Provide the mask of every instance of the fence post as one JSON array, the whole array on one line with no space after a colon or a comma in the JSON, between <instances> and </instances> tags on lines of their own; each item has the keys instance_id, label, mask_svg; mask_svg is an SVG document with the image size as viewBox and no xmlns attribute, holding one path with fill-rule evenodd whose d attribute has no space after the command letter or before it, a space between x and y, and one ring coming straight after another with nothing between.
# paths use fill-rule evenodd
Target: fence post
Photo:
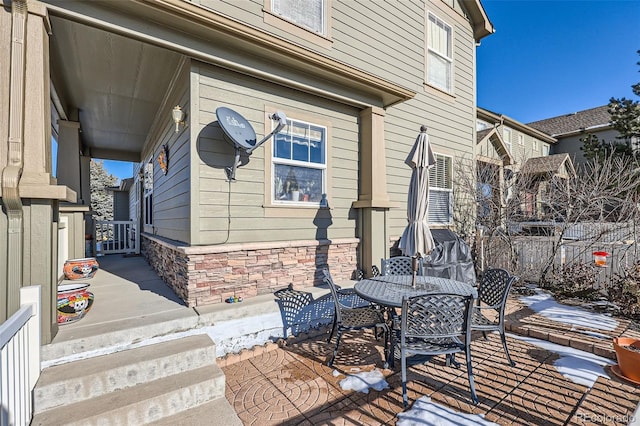
<instances>
[{"instance_id":1,"label":"fence post","mask_svg":"<svg viewBox=\"0 0 640 426\"><path fill-rule=\"evenodd\" d=\"M20 295L21 305L32 304L33 308L33 315L26 324L28 335L28 366L29 386L32 391L35 386L41 372L40 363L41 329L40 331L41 317L41 285L32 285L34 286L22 287L20 290Z\"/></svg>"}]
</instances>

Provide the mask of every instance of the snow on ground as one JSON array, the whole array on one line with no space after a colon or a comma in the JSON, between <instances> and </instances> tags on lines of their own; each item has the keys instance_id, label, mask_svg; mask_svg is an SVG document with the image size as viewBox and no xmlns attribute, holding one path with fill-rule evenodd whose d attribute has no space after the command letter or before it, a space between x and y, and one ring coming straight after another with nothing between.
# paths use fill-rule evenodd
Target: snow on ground
<instances>
[{"instance_id":1,"label":"snow on ground","mask_svg":"<svg viewBox=\"0 0 640 426\"><path fill-rule=\"evenodd\" d=\"M364 393L368 393L370 388L380 391L389 387L389 386L384 376L380 370L376 369L369 372L362 372L354 374L347 374L347 377L339 382L340 385L343 390L352 390ZM337 377L337 371L338 370L334 370L333 375Z\"/></svg>"},{"instance_id":2,"label":"snow on ground","mask_svg":"<svg viewBox=\"0 0 640 426\"><path fill-rule=\"evenodd\" d=\"M432 402L430 397L424 396L415 401L410 410L398 414L397 426L427 425L438 426L471 425L496 425L496 423L486 421L482 416L464 413L459 413L448 407Z\"/></svg>"},{"instance_id":3,"label":"snow on ground","mask_svg":"<svg viewBox=\"0 0 640 426\"><path fill-rule=\"evenodd\" d=\"M577 307L568 306L557 303L551 295L541 292L531 296L522 297L521 301L528 305L530 309L543 316L557 322L583 327L610 331L616 329L618 325L618 321L608 316Z\"/></svg>"},{"instance_id":4,"label":"snow on ground","mask_svg":"<svg viewBox=\"0 0 640 426\"><path fill-rule=\"evenodd\" d=\"M554 367L565 377L574 382L591 388L599 376L605 377L609 377L604 370L605 366L613 364L611 360L596 355L591 353L545 341L517 335L511 334L509 336L539 347L559 354L560 358L554 362Z\"/></svg>"}]
</instances>

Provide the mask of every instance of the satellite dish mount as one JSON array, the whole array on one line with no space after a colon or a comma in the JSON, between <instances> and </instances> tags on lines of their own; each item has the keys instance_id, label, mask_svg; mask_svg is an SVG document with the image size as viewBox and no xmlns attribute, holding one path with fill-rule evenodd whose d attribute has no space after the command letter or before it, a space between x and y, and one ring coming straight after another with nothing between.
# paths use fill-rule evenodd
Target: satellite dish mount
<instances>
[{"instance_id":1,"label":"satellite dish mount","mask_svg":"<svg viewBox=\"0 0 640 426\"><path fill-rule=\"evenodd\" d=\"M273 136L281 131L286 125L287 118L283 112L277 112L269 116L270 119L278 122L275 129L261 140L256 143L256 134L252 126L245 118L235 111L225 107L220 107L216 109L216 115L219 124L227 137L228 141L234 145L235 155L233 166L226 168L227 177L229 181L235 181L235 174L240 161L240 155L242 150L248 155Z\"/></svg>"}]
</instances>

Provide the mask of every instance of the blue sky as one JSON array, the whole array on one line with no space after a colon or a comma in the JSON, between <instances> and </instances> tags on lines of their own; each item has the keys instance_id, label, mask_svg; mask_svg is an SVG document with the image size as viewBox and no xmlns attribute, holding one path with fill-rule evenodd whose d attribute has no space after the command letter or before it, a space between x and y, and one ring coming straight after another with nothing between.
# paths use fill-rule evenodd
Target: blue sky
<instances>
[{"instance_id":1,"label":"blue sky","mask_svg":"<svg viewBox=\"0 0 640 426\"><path fill-rule=\"evenodd\" d=\"M640 0L579 1L575 0L556 1L482 0L485 10L496 30L494 34L483 39L477 50L477 64L478 106L503 114L525 123L591 108L607 104L611 97L625 97L635 99L630 86L640 81L640 56L636 53L640 48Z\"/></svg>"}]
</instances>

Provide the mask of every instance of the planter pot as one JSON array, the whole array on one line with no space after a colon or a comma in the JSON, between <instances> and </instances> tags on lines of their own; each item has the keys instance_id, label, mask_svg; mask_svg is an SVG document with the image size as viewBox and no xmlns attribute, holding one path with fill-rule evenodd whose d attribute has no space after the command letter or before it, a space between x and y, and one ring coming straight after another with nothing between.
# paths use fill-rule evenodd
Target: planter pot
<instances>
[{"instance_id":1,"label":"planter pot","mask_svg":"<svg viewBox=\"0 0 640 426\"><path fill-rule=\"evenodd\" d=\"M90 284L86 283L79 283L77 284L67 284L58 286L57 297L57 320L58 324L66 324L77 321L83 318L90 309L94 300L94 294L86 290Z\"/></svg>"},{"instance_id":2,"label":"planter pot","mask_svg":"<svg viewBox=\"0 0 640 426\"><path fill-rule=\"evenodd\" d=\"M613 339L613 344L620 372L624 378L636 383L640 383L640 339L632 338L619 337Z\"/></svg>"},{"instance_id":3,"label":"planter pot","mask_svg":"<svg viewBox=\"0 0 640 426\"><path fill-rule=\"evenodd\" d=\"M88 279L93 277L99 268L99 265L96 258L90 257L91 258L72 259L65 261L63 271L67 280Z\"/></svg>"}]
</instances>

